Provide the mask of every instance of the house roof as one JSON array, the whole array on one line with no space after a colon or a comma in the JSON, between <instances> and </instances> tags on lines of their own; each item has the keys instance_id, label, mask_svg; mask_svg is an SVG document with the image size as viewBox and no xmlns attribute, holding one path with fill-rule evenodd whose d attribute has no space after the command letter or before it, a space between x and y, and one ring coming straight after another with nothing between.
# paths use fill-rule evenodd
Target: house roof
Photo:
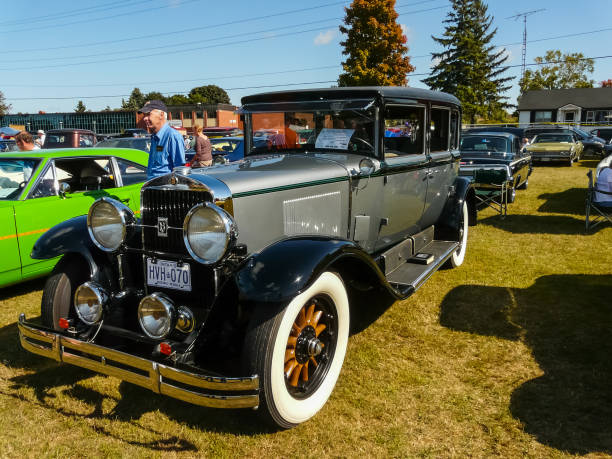
<instances>
[{"instance_id":1,"label":"house roof","mask_svg":"<svg viewBox=\"0 0 612 459\"><path fill-rule=\"evenodd\" d=\"M574 88L570 89L544 90L536 90L528 91L519 99L518 110L548 110L557 109L568 104L573 104L584 109L605 108L612 108L612 88Z\"/></svg>"}]
</instances>

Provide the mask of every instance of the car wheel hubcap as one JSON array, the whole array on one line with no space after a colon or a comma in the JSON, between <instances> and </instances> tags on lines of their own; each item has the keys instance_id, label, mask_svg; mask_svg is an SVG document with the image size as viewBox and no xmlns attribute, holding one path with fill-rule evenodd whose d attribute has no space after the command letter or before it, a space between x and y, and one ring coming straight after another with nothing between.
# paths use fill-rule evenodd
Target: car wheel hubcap
<instances>
[{"instance_id":1,"label":"car wheel hubcap","mask_svg":"<svg viewBox=\"0 0 612 459\"><path fill-rule=\"evenodd\" d=\"M316 390L325 377L335 349L335 343L337 323L333 313L333 306L329 300L318 297L312 299L304 305L296 316L287 341L285 355L284 375L287 388L292 395L297 398L305 398Z\"/></svg>"}]
</instances>

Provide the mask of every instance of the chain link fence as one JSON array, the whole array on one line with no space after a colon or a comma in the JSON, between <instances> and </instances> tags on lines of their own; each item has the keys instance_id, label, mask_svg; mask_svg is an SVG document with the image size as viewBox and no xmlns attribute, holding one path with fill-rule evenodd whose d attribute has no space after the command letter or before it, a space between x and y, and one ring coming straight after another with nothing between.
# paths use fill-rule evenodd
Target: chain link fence
<instances>
[{"instance_id":1,"label":"chain link fence","mask_svg":"<svg viewBox=\"0 0 612 459\"><path fill-rule=\"evenodd\" d=\"M114 112L59 113L39 114L12 114L0 116L0 126L23 126L28 132L35 132L40 129L46 132L51 129L74 128L91 130L98 134L118 134L129 128L135 128L137 120L136 112L130 111L117 111Z\"/></svg>"}]
</instances>

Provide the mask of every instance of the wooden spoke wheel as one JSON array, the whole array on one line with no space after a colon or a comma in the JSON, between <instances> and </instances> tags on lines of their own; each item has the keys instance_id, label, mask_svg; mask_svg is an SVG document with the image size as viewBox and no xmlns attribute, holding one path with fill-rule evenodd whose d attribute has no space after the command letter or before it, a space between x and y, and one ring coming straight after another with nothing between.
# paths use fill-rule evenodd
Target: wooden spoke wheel
<instances>
[{"instance_id":1,"label":"wooden spoke wheel","mask_svg":"<svg viewBox=\"0 0 612 459\"><path fill-rule=\"evenodd\" d=\"M317 386L325 375L329 361L329 356L333 355L337 330L337 321L335 309L329 299L324 296L318 296L310 300L300 310L295 319L288 338L286 347L284 372L287 386L290 393L297 398L308 396Z\"/></svg>"}]
</instances>

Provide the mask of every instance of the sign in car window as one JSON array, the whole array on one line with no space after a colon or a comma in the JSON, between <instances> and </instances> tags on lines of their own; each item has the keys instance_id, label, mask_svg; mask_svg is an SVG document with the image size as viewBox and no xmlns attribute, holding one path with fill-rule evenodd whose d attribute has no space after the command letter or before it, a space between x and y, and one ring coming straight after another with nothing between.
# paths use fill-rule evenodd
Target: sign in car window
<instances>
[{"instance_id":1,"label":"sign in car window","mask_svg":"<svg viewBox=\"0 0 612 459\"><path fill-rule=\"evenodd\" d=\"M355 130L353 129L339 129L323 128L317 137L314 148L327 149L348 150L348 144Z\"/></svg>"}]
</instances>

